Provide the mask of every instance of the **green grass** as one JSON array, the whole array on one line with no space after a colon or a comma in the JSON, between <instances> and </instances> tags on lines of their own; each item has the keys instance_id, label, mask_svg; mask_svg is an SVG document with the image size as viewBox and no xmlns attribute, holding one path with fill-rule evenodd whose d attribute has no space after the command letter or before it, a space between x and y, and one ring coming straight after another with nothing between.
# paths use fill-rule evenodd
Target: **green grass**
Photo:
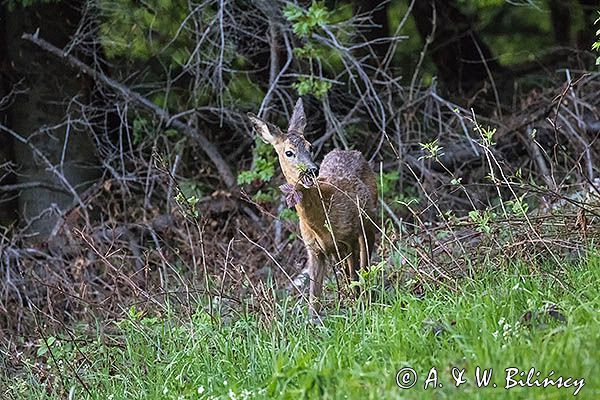
<instances>
[{"instance_id":1,"label":"green grass","mask_svg":"<svg viewBox=\"0 0 600 400\"><path fill-rule=\"evenodd\" d=\"M541 372L540 381L554 369L553 378L570 377L586 380L576 399L600 399L600 258L592 257L589 261L546 274L529 275L527 266L500 267L466 282L460 292L443 289L429 289L421 299L402 291L389 295L381 303L329 311L324 326L314 326L284 302L278 304L279 316L269 327L249 313L216 326L202 310L184 322L173 318L141 318L135 313L116 324L116 333L99 336L80 346L80 354L69 339L59 339L50 346L52 358L42 345L39 358L28 363L43 362L54 376L54 394L41 384L40 374L33 366L1 384L9 398L68 399L70 389L74 399L268 399L564 399L573 398L574 388L505 388L505 368L514 367L527 372L532 367ZM409 366L418 373L418 382L413 388L404 390L396 386L396 372ZM473 381L476 366L493 369L492 382L499 387L477 388ZM567 321L563 323L541 311L548 302L556 304ZM443 387L423 389L424 381L433 366ZM458 387L453 386L452 367L464 368L467 382ZM521 319L528 311L533 311L530 324Z\"/></svg>"}]
</instances>

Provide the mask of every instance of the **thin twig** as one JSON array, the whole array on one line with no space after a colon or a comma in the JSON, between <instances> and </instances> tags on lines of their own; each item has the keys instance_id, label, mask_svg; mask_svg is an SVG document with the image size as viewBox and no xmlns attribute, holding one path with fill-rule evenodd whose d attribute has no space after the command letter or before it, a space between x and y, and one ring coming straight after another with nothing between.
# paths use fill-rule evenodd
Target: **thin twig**
<instances>
[{"instance_id":1,"label":"thin twig","mask_svg":"<svg viewBox=\"0 0 600 400\"><path fill-rule=\"evenodd\" d=\"M23 34L22 38L31 42L48 52L65 61L70 65L78 69L95 80L102 83L156 115L165 125L174 127L199 143L202 149L214 164L225 184L229 189L233 189L237 187L236 180L231 169L215 145L211 142L201 133L187 123L171 116L169 112L158 106L147 98L143 96L124 85L110 78L103 73L92 68L73 56L65 53L57 47L43 39L39 38L37 34Z\"/></svg>"}]
</instances>

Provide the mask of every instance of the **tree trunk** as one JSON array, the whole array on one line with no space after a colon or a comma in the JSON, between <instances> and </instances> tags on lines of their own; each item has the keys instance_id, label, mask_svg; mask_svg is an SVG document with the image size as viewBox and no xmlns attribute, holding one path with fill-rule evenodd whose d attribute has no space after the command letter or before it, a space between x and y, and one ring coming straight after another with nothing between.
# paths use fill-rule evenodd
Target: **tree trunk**
<instances>
[{"instance_id":1,"label":"tree trunk","mask_svg":"<svg viewBox=\"0 0 600 400\"><path fill-rule=\"evenodd\" d=\"M556 43L560 45L567 45L570 43L571 29L571 13L570 11L571 5L563 0L550 0L549 3L550 14Z\"/></svg>"},{"instance_id":2,"label":"tree trunk","mask_svg":"<svg viewBox=\"0 0 600 400\"><path fill-rule=\"evenodd\" d=\"M7 116L6 111L10 100L8 96L9 90L8 76L7 72L9 64L6 54L6 35L5 24L0 24L0 124L7 125ZM14 183L14 176L11 172L10 164L13 160L13 154L12 139L7 135L0 132L0 188ZM16 202L13 193L0 189L0 226L8 226L13 222L16 217ZM0 21L4 21L6 16L5 8L0 5Z\"/></svg>"},{"instance_id":3,"label":"tree trunk","mask_svg":"<svg viewBox=\"0 0 600 400\"><path fill-rule=\"evenodd\" d=\"M18 200L19 212L23 223L34 240L41 241L52 231L60 214L74 204L74 195L68 190L64 180L68 181L70 185L80 191L98 175L94 166L94 147L88 135L90 129L81 120L81 115L76 105L68 102L76 97L80 103L86 103L89 82L67 67L58 59L41 51L33 45L21 39L21 35L38 31L40 36L60 47L65 46L76 30L81 16L79 8L83 2L65 1L46 4L41 3L25 8L20 7L7 13L7 54L14 72L13 83L23 79L27 89L26 93L18 95L8 111L8 119L11 129L24 137L44 155L47 160L35 155L28 144L14 141L14 156L19 169L17 183L34 185L28 189L21 189ZM55 167L52 173L48 160ZM60 173L65 179L58 179Z\"/></svg>"},{"instance_id":4,"label":"tree trunk","mask_svg":"<svg viewBox=\"0 0 600 400\"><path fill-rule=\"evenodd\" d=\"M415 2L412 13L419 33L424 41L433 33L433 38L430 48L432 59L437 68L439 81L448 91L459 94L468 95L481 88L489 79L489 75L503 70L494 57L488 46L482 41L469 18L458 9L455 0L420 0ZM435 19L435 27L433 23Z\"/></svg>"}]
</instances>

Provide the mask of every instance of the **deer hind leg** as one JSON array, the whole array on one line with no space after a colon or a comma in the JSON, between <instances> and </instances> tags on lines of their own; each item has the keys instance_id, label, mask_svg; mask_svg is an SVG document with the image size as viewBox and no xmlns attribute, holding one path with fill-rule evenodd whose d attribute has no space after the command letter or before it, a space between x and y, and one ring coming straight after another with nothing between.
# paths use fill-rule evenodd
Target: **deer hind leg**
<instances>
[{"instance_id":1,"label":"deer hind leg","mask_svg":"<svg viewBox=\"0 0 600 400\"><path fill-rule=\"evenodd\" d=\"M345 269L346 276L349 282L356 281L358 280L359 258L358 250L352 250L349 254L346 260L346 271Z\"/></svg>"},{"instance_id":2,"label":"deer hind leg","mask_svg":"<svg viewBox=\"0 0 600 400\"><path fill-rule=\"evenodd\" d=\"M359 260L359 255L358 246L354 246L350 251L345 262L345 271L346 279L348 284L358 281ZM357 297L360 293L357 285L351 292L351 296Z\"/></svg>"},{"instance_id":3,"label":"deer hind leg","mask_svg":"<svg viewBox=\"0 0 600 400\"><path fill-rule=\"evenodd\" d=\"M323 285L323 280L325 269L325 258L323 254L312 249L308 248L308 263L310 283L309 288L309 314L313 319L318 318L321 306L320 302Z\"/></svg>"},{"instance_id":4,"label":"deer hind leg","mask_svg":"<svg viewBox=\"0 0 600 400\"><path fill-rule=\"evenodd\" d=\"M369 263L370 255L373 250L375 236L372 229L365 229L364 234L359 235L358 242L359 242L360 260L360 268L365 270L369 268Z\"/></svg>"},{"instance_id":5,"label":"deer hind leg","mask_svg":"<svg viewBox=\"0 0 600 400\"><path fill-rule=\"evenodd\" d=\"M369 252L368 246L364 236L360 235L358 239L359 244L360 262L360 269L362 270L366 270L368 266L369 260L369 256L368 252Z\"/></svg>"}]
</instances>

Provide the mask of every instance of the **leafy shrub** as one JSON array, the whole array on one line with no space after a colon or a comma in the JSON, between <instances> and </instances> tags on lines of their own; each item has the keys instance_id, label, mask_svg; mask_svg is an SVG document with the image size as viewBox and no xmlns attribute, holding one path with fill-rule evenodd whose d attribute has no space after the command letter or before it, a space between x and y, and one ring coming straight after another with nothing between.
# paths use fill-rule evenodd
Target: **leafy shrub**
<instances>
[{"instance_id":1,"label":"leafy shrub","mask_svg":"<svg viewBox=\"0 0 600 400\"><path fill-rule=\"evenodd\" d=\"M257 138L255 148L255 157L252 169L243 171L238 174L237 180L239 185L250 184L256 181L267 182L271 180L275 172L275 166L277 162L277 158L271 146L264 143Z\"/></svg>"},{"instance_id":2,"label":"leafy shrub","mask_svg":"<svg viewBox=\"0 0 600 400\"><path fill-rule=\"evenodd\" d=\"M592 50L594 50L600 52L600 30L599 28L596 32L596 36L597 36L599 40L595 41L592 45ZM599 24L600 22L600 11L598 12L599 16L595 21L595 24ZM596 65L600 65L600 56L598 56L598 57L596 60Z\"/></svg>"},{"instance_id":3,"label":"leafy shrub","mask_svg":"<svg viewBox=\"0 0 600 400\"><path fill-rule=\"evenodd\" d=\"M301 38L305 40L305 44L301 47L294 49L294 53L298 58L307 60L311 71L310 75L299 77L298 82L294 83L293 86L300 96L311 94L318 98L325 96L331 88L331 82L325 80L320 76L316 76L313 72L313 60L324 58L326 54L332 53L331 49L327 49L312 38L313 34L318 32L323 28L331 24L331 14L324 4L317 2L313 2L310 7L306 10L292 4L288 6L284 9L284 15L292 24L293 32Z\"/></svg>"}]
</instances>

